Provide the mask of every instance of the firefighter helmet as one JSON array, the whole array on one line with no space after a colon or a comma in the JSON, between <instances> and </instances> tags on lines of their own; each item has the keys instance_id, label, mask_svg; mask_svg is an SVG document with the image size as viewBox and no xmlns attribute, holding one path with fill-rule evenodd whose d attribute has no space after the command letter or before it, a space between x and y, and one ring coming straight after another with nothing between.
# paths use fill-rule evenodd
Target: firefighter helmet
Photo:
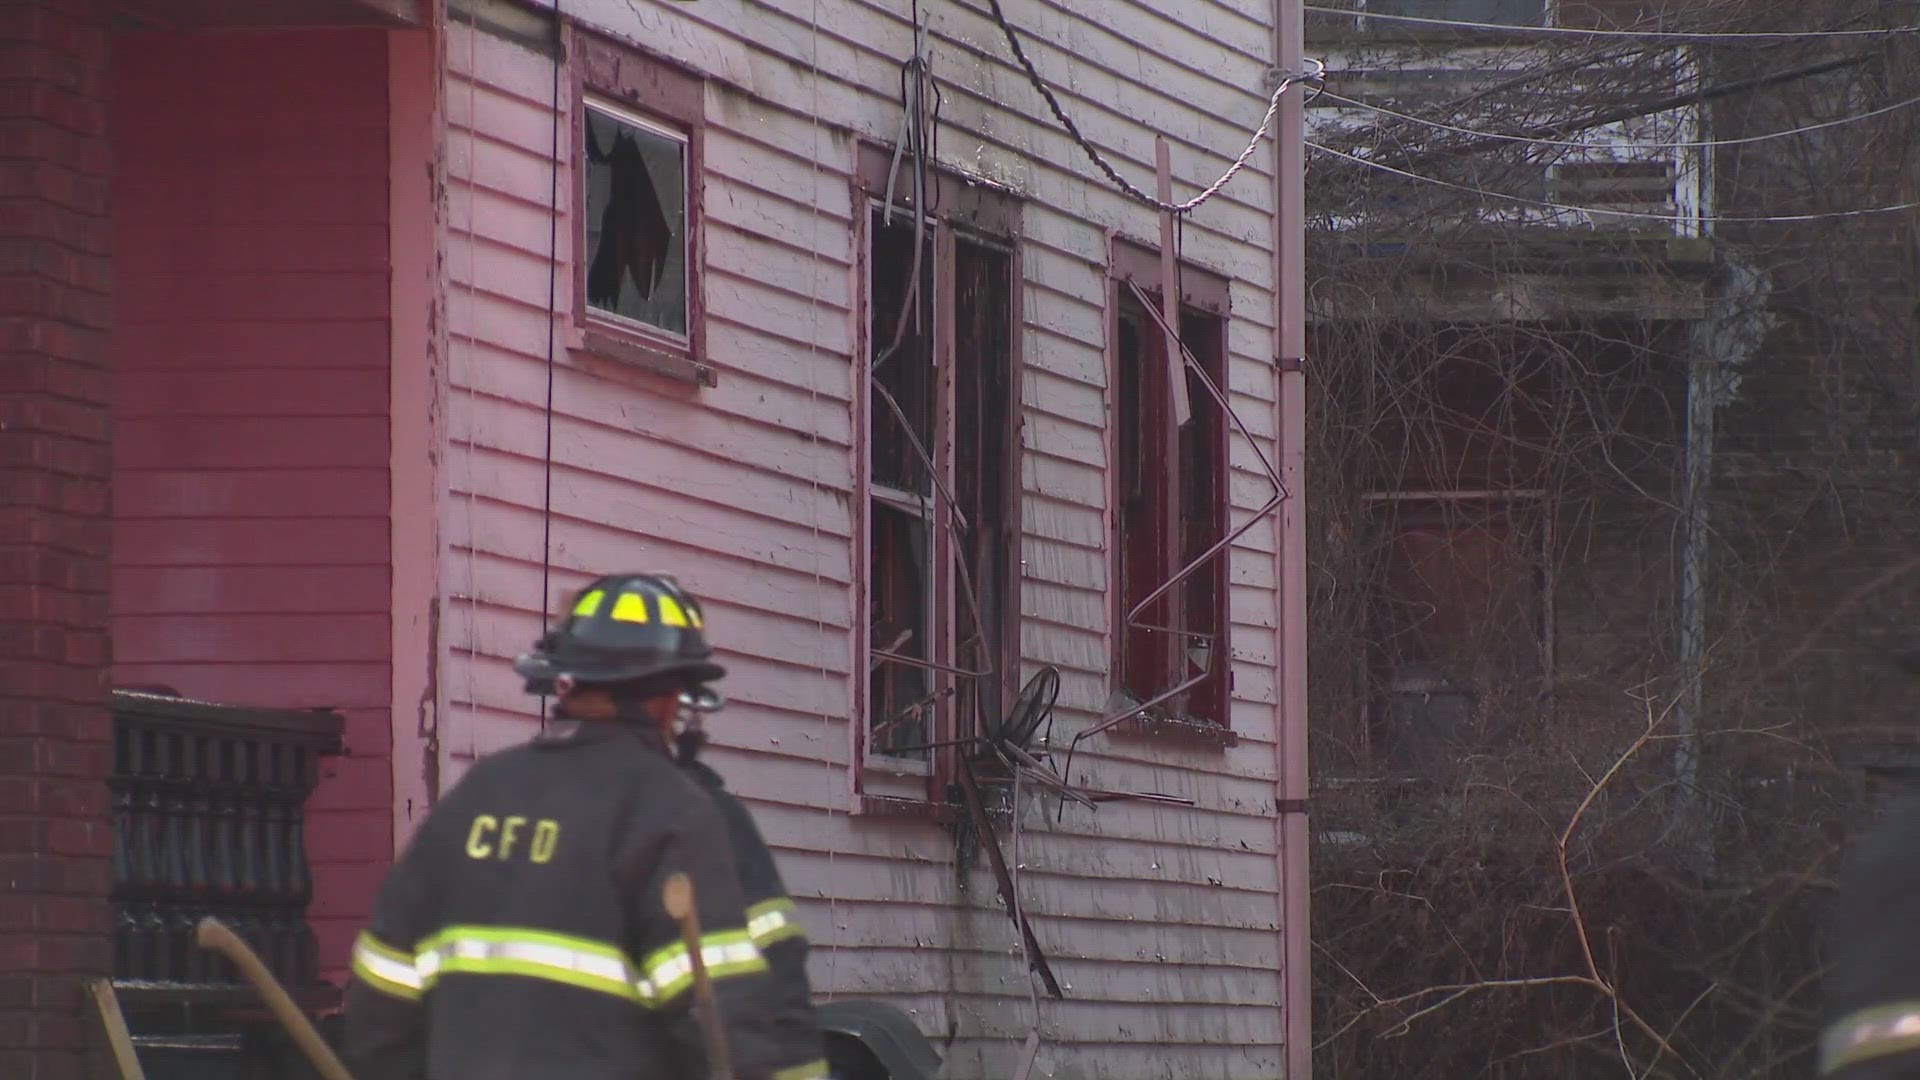
<instances>
[{"instance_id":1,"label":"firefighter helmet","mask_svg":"<svg viewBox=\"0 0 1920 1080\"><path fill-rule=\"evenodd\" d=\"M699 603L670 576L655 574L622 574L603 577L576 594L564 620L537 642L532 651L516 658L513 669L525 679L528 693L553 694L557 679L568 678L581 686L667 681L689 688L724 676L724 669L711 661L712 651L704 637L704 618Z\"/></svg>"}]
</instances>

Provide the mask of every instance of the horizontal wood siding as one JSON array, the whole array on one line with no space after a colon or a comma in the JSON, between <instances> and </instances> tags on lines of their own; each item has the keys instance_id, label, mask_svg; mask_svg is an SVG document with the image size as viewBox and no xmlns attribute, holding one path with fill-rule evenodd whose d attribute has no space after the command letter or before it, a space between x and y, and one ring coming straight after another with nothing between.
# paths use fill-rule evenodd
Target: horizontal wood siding
<instances>
[{"instance_id":1,"label":"horizontal wood siding","mask_svg":"<svg viewBox=\"0 0 1920 1080\"><path fill-rule=\"evenodd\" d=\"M953 836L938 825L847 814L857 493L853 490L856 290L850 132L890 144L898 129L898 65L912 46L904 1L775 0L745 8L639 2L593 9L611 33L650 44L708 73L704 230L708 347L720 384L699 391L568 350L568 319L554 323L551 545L543 538L550 267L570 297L572 201L563 198L557 250L550 247L551 61L514 44L456 27L451 43L453 388L450 461L447 769L529 735L536 718L506 664L538 634L542 605L599 570L668 567L708 602L734 705L716 726L716 764L753 804L817 942L815 976L821 990L894 999L952 1048L958 1076L1007 1073L1032 1020L1015 941L982 860L956 875ZM1231 556L1235 748L1197 749L1137 737L1091 739L1075 759L1076 780L1111 789L1160 791L1198 800L1194 810L1111 803L1096 813L1025 806L1021 889L1068 997L1041 1003L1042 1063L1056 1075L1088 1077L1276 1077L1281 1069L1274 802L1275 527L1253 528ZM1057 738L1096 719L1110 692L1106 259L1108 230L1157 244L1158 220L1102 181L1012 64L983 4L924 3L945 101L940 147L948 163L1004 182L1024 194L1023 658L1063 669ZM1263 110L1271 15L1263 0L1006 0L1005 9L1079 124L1136 183L1151 187L1154 132L1170 138L1180 198L1213 179L1242 148ZM1270 232L1272 154L1263 145L1244 174L1185 223L1185 255L1232 278L1229 390L1268 458L1275 454ZM1237 439L1231 456L1235 524L1270 496L1255 453ZM572 185L563 128L559 191Z\"/></svg>"},{"instance_id":2,"label":"horizontal wood siding","mask_svg":"<svg viewBox=\"0 0 1920 1080\"><path fill-rule=\"evenodd\" d=\"M317 896L311 912L327 973L343 977L350 938L363 925L391 848L388 433L389 429L387 36L381 31L132 34L119 37L114 58L116 325L113 581L114 678L119 685L159 684L211 701L281 707L332 706L346 713L349 755L328 765L308 820Z\"/></svg>"}]
</instances>

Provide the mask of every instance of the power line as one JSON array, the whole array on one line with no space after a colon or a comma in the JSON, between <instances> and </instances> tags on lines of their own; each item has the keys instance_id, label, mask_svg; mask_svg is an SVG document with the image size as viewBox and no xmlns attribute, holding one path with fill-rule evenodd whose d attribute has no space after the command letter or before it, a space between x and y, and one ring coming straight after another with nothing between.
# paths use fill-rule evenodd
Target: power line
<instances>
[{"instance_id":1,"label":"power line","mask_svg":"<svg viewBox=\"0 0 1920 1080\"><path fill-rule=\"evenodd\" d=\"M1601 142L1555 139L1497 132L1467 127L1405 113L1374 103L1348 97L1323 89L1318 95L1388 117L1455 133L1487 139L1577 149L1671 149L1720 147L1752 144L1824 130L1874 118L1920 103L1919 95L1868 112L1814 124L1741 138L1668 142L1619 141Z\"/></svg>"},{"instance_id":2,"label":"power line","mask_svg":"<svg viewBox=\"0 0 1920 1080\"><path fill-rule=\"evenodd\" d=\"M1023 68L1033 86L1045 100L1055 118L1101 171L1128 196L1159 211L1180 214L1188 213L1213 197L1243 169L1270 128L1284 94L1292 86L1322 76L1325 70L1324 61L1310 60L1316 67L1315 73L1283 76L1273 92L1261 123L1252 133L1245 148L1219 178L1194 197L1181 203L1165 203L1129 182L1080 131L1026 53L1016 33L1006 18L999 0L989 0L992 17L1003 33L1013 55Z\"/></svg>"},{"instance_id":3,"label":"power line","mask_svg":"<svg viewBox=\"0 0 1920 1080\"><path fill-rule=\"evenodd\" d=\"M1598 29L1518 24L1503 24L1333 8L1307 4L1303 10L1313 14L1360 18L1458 29L1587 37L1601 37L1680 41L1713 41L1726 40L1781 41L1830 38L1861 38L1920 32L1920 26L1912 25L1875 29L1787 32L1701 32Z\"/></svg>"},{"instance_id":4,"label":"power line","mask_svg":"<svg viewBox=\"0 0 1920 1080\"><path fill-rule=\"evenodd\" d=\"M1686 216L1567 204L1529 198L1453 182L1412 172L1369 160L1310 141L1305 144L1313 150L1373 169L1413 180L1478 196L1505 200L1524 205L1564 212L1676 223L1690 222L1757 223L1786 223L1855 218L1920 208L1920 201L1852 210L1789 215L1731 217L1714 215Z\"/></svg>"}]
</instances>

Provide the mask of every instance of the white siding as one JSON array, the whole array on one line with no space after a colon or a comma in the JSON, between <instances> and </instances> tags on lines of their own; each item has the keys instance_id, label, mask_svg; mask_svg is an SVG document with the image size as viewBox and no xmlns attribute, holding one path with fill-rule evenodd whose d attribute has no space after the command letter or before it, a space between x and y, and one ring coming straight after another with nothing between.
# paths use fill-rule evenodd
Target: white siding
<instances>
[{"instance_id":1,"label":"white siding","mask_svg":"<svg viewBox=\"0 0 1920 1080\"><path fill-rule=\"evenodd\" d=\"M957 1024L954 1077L1006 1073L1031 1020L1016 944L982 857L960 886L950 832L937 825L848 814L854 560L854 287L851 132L890 142L898 126L897 71L910 42L907 0L782 0L753 4L569 3L567 13L707 70L705 212L707 343L720 385L697 391L567 351L568 319L555 328L552 594L609 569L669 567L706 601L734 705L717 725L716 764L753 804L810 925L820 990L895 999L939 1041ZM1096 812L1027 807L1021 890L1069 999L1041 1002L1045 1069L1078 1077L1277 1077L1281 1065L1273 776L1274 528L1263 524L1232 555L1235 748L1220 751L1095 738L1076 757L1076 779L1110 789L1147 789L1195 798L1197 809L1113 803ZM441 743L449 781L475 756L529 736L534 712L506 664L540 629L552 123L549 59L457 25L449 42L450 262L453 356L446 567L449 719ZM946 99L940 144L947 163L1006 182L1028 198L1023 220L1025 402L1023 644L1026 662L1063 668L1058 734L1095 720L1108 694L1105 248L1108 230L1157 243L1157 218L1112 190L1047 114L980 4L922 0ZM1264 1L1004 0L1010 17L1080 125L1139 185L1151 187L1154 132L1169 136L1181 198L1218 176L1262 114L1270 30ZM1272 456L1271 152L1263 146L1244 175L1186 224L1186 254L1233 277L1230 383L1236 406ZM1236 524L1268 496L1254 456L1238 444L1233 453ZM561 200L559 295L571 298L572 203ZM563 128L559 191L571 191Z\"/></svg>"}]
</instances>

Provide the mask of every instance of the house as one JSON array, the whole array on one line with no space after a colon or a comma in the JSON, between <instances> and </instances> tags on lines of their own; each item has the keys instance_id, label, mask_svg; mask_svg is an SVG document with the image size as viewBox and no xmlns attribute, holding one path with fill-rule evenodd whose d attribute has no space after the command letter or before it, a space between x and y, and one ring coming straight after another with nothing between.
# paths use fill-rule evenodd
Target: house
<instances>
[{"instance_id":1,"label":"house","mask_svg":"<svg viewBox=\"0 0 1920 1080\"><path fill-rule=\"evenodd\" d=\"M1911 88L1893 77L1914 44L1891 6L1857 3L1788 12L1759 5L1367 0L1321 6L1309 23L1309 46L1329 62L1323 93L1311 107L1315 385L1312 621L1315 763L1317 1001L1335 1038L1318 1059L1330 1072L1398 1076L1597 1074L1622 1065L1746 1077L1801 1072L1810 1045L1800 1026L1817 999L1824 875L1870 805L1868 774L1911 768L1910 663L1898 630L1914 611L1911 389L1888 365L1912 355L1910 192L1895 181L1911 148ZM1395 1041L1373 1038L1459 986L1565 976L1591 983L1477 991L1417 1020ZM1447 943L1409 964L1406 939ZM1671 1040L1664 1056L1639 1021Z\"/></svg>"},{"instance_id":2,"label":"house","mask_svg":"<svg viewBox=\"0 0 1920 1080\"><path fill-rule=\"evenodd\" d=\"M542 714L508 669L571 589L609 569L666 569L700 597L729 675L714 761L756 809L814 941L819 990L901 1006L966 1075L1011 1071L1037 1030L1040 1068L1059 1077L1272 1076L1306 1062L1304 759L1284 733L1302 731L1298 596L1282 596L1301 478L1282 430L1275 154L1259 142L1242 173L1176 222L1109 185L1008 53L1014 37L1089 142L1134 184L1151 188L1163 139L1172 199L1189 199L1231 166L1275 94L1276 10L1267 5L879 0L853 5L483 0L26 0L5 11L4 241L7 667L0 803L13 822L0 1059L46 1077L77 1075L87 1033L79 981L152 962L163 983L125 988L139 1033L228 1006L182 936L211 897L273 925L280 971L323 1011L386 868L427 809L477 758L537 733ZM979 736L1011 731L1036 760L973 762Z\"/></svg>"}]
</instances>

